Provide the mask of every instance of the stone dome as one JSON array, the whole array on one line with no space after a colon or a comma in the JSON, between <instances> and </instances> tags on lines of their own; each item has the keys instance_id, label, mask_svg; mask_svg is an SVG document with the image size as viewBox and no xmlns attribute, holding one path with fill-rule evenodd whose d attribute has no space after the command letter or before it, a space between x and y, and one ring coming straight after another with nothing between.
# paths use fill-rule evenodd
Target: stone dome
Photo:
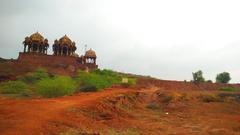
<instances>
[{"instance_id":1,"label":"stone dome","mask_svg":"<svg viewBox=\"0 0 240 135\"><path fill-rule=\"evenodd\" d=\"M96 58L96 54L95 51L94 51L91 49L87 51L86 50L85 57L89 57Z\"/></svg>"},{"instance_id":2,"label":"stone dome","mask_svg":"<svg viewBox=\"0 0 240 135\"><path fill-rule=\"evenodd\" d=\"M44 37L38 32L35 33L30 36L30 40L32 41L43 42L44 41Z\"/></svg>"},{"instance_id":3,"label":"stone dome","mask_svg":"<svg viewBox=\"0 0 240 135\"><path fill-rule=\"evenodd\" d=\"M75 46L75 42L72 42L70 38L66 35L63 36L63 37L59 39L58 43L61 45L66 45L70 47Z\"/></svg>"},{"instance_id":4,"label":"stone dome","mask_svg":"<svg viewBox=\"0 0 240 135\"><path fill-rule=\"evenodd\" d=\"M75 51L76 51L77 47L76 48L76 43L70 39L67 35L65 35L58 40L56 39L54 42L53 47L54 55L59 55L72 56Z\"/></svg>"},{"instance_id":5,"label":"stone dome","mask_svg":"<svg viewBox=\"0 0 240 135\"><path fill-rule=\"evenodd\" d=\"M25 40L23 42L24 48L24 52L32 52L36 53L47 54L47 50L49 46L48 41L48 40L43 37L39 32L37 32L33 34L29 37L25 37Z\"/></svg>"}]
</instances>

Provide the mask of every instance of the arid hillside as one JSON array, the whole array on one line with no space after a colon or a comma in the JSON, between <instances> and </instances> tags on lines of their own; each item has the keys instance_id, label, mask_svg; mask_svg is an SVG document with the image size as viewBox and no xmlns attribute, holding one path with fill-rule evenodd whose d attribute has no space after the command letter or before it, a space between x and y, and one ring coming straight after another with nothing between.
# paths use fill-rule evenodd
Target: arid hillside
<instances>
[{"instance_id":1,"label":"arid hillside","mask_svg":"<svg viewBox=\"0 0 240 135\"><path fill-rule=\"evenodd\" d=\"M147 77L119 73L106 70L99 70L92 73L86 73L82 72L77 75L77 72L72 70L66 66L62 66L52 67L48 66L44 67L48 72L41 70L37 72L32 72L38 68L36 65L25 63L17 63L11 60L5 60L0 63L1 76L0 76L2 83L7 90L11 92L13 88L18 88L15 86L23 86L29 88L33 94L21 93L27 97L17 97L6 94L0 94L0 133L4 135L240 135L240 84L209 83L208 82L198 83L179 81L173 81L159 80ZM82 85L86 78L91 85L99 86L98 92L86 92L77 90L65 96L48 98L37 95L37 90L39 86L39 80L42 84L50 86L50 90L54 90L55 86L59 90L64 88L47 82L66 81L70 83L77 82ZM108 88L112 83L121 81L121 77L125 77L134 78L137 82L132 86L118 84ZM66 77L54 77L55 74L65 75ZM85 89L94 88L84 86ZM109 81L113 81L109 84L104 84ZM11 83L6 82L12 79ZM11 84L13 86L7 87L6 86ZM71 89L71 86L66 87ZM101 83L105 85L98 85Z\"/></svg>"},{"instance_id":2,"label":"arid hillside","mask_svg":"<svg viewBox=\"0 0 240 135\"><path fill-rule=\"evenodd\" d=\"M126 88L116 87L107 89L101 92L81 93L70 96L47 99L39 98L23 99L19 99L3 97L0 98L0 128L1 134L8 135L43 135L99 135L151 135L238 135L240 132L240 92L225 92L213 91L189 90L185 91L179 90L169 90L153 85L150 87Z\"/></svg>"}]
</instances>

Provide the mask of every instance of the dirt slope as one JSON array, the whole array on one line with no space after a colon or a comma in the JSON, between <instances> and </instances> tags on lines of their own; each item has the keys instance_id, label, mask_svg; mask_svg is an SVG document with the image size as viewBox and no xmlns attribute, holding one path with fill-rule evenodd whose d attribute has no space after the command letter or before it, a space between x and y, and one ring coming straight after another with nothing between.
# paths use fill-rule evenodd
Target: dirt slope
<instances>
[{"instance_id":1,"label":"dirt slope","mask_svg":"<svg viewBox=\"0 0 240 135\"><path fill-rule=\"evenodd\" d=\"M218 91L193 91L165 90L158 87L152 87L145 89L121 88L112 88L101 92L93 93L86 93L65 97L50 99L13 99L0 97L0 133L4 135L91 135L97 134L106 135L136 135L140 134L147 135L240 135L240 102L237 100L240 99L240 93L220 93L226 97L222 98L216 97L219 93Z\"/></svg>"},{"instance_id":2,"label":"dirt slope","mask_svg":"<svg viewBox=\"0 0 240 135\"><path fill-rule=\"evenodd\" d=\"M90 105L94 102L101 98L105 97L110 96L128 91L128 89L120 90L108 90L101 92L94 93L88 94L88 93L65 97L61 98L49 99L10 99L2 97L0 99L0 128L1 134L6 135L26 135L39 134L44 133L43 125L47 123L49 120L61 117L60 112L69 107L74 106L82 106L82 105L86 106Z\"/></svg>"},{"instance_id":3,"label":"dirt slope","mask_svg":"<svg viewBox=\"0 0 240 135\"><path fill-rule=\"evenodd\" d=\"M155 79L143 78L139 78L138 81L138 85L141 87L143 87L147 88L153 86L168 90L179 90L183 91L200 90L219 90L220 88L227 87L240 88L240 84L233 84L215 83L210 83L206 82L202 83L197 83L189 82L179 81L161 80Z\"/></svg>"}]
</instances>

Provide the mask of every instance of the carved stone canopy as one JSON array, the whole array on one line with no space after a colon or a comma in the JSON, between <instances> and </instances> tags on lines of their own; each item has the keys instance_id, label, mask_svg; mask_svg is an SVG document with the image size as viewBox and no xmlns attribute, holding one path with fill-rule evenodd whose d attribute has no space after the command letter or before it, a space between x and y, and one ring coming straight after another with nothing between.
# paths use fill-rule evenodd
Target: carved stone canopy
<instances>
[{"instance_id":1,"label":"carved stone canopy","mask_svg":"<svg viewBox=\"0 0 240 135\"><path fill-rule=\"evenodd\" d=\"M38 32L35 33L30 36L30 39L31 41L44 42L44 37Z\"/></svg>"},{"instance_id":2,"label":"carved stone canopy","mask_svg":"<svg viewBox=\"0 0 240 135\"><path fill-rule=\"evenodd\" d=\"M62 46L68 46L70 48L75 47L75 42L74 41L70 41L72 40L66 35L63 36L63 37L58 40L55 40L54 43L55 44Z\"/></svg>"},{"instance_id":3,"label":"carved stone canopy","mask_svg":"<svg viewBox=\"0 0 240 135\"><path fill-rule=\"evenodd\" d=\"M86 50L85 57L96 58L96 54L95 51L94 51L91 49L87 51Z\"/></svg>"}]
</instances>

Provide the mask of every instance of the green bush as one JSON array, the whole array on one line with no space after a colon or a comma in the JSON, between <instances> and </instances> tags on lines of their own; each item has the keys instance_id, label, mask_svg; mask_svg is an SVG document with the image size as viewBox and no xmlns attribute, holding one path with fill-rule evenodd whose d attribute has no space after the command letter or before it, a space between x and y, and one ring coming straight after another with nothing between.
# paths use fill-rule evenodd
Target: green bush
<instances>
[{"instance_id":1,"label":"green bush","mask_svg":"<svg viewBox=\"0 0 240 135\"><path fill-rule=\"evenodd\" d=\"M99 69L87 74L86 72L80 71L76 79L80 84L80 91L87 87L88 88L88 92L92 87L94 91L105 88L110 87L114 84L118 84L121 83L121 77L116 73L110 70L99 70Z\"/></svg>"},{"instance_id":2,"label":"green bush","mask_svg":"<svg viewBox=\"0 0 240 135\"><path fill-rule=\"evenodd\" d=\"M57 97L66 95L70 95L70 94L74 93L77 88L77 85L75 81L69 77L61 76L55 76L57 77L50 78L46 78L42 79L36 84L37 88L37 94L41 95L41 96L50 98L53 97Z\"/></svg>"},{"instance_id":3,"label":"green bush","mask_svg":"<svg viewBox=\"0 0 240 135\"><path fill-rule=\"evenodd\" d=\"M223 87L219 89L222 91L240 91L240 88L227 87Z\"/></svg>"},{"instance_id":4,"label":"green bush","mask_svg":"<svg viewBox=\"0 0 240 135\"><path fill-rule=\"evenodd\" d=\"M131 86L136 85L136 79L134 78L128 78L128 84Z\"/></svg>"},{"instance_id":5,"label":"green bush","mask_svg":"<svg viewBox=\"0 0 240 135\"><path fill-rule=\"evenodd\" d=\"M122 82L121 85L121 86L125 88L136 85L136 79L135 78L131 78L123 77L125 78L129 79L128 80L127 84L126 82Z\"/></svg>"},{"instance_id":6,"label":"green bush","mask_svg":"<svg viewBox=\"0 0 240 135\"><path fill-rule=\"evenodd\" d=\"M4 94L19 94L23 96L28 96L32 93L31 92L28 88L28 85L21 81L9 81L7 82L1 83L0 90L1 93Z\"/></svg>"},{"instance_id":7,"label":"green bush","mask_svg":"<svg viewBox=\"0 0 240 135\"><path fill-rule=\"evenodd\" d=\"M34 72L32 72L18 78L20 80L25 82L26 83L34 83L42 79L47 78L49 77L47 71L44 69L38 68L40 69L38 69Z\"/></svg>"}]
</instances>

